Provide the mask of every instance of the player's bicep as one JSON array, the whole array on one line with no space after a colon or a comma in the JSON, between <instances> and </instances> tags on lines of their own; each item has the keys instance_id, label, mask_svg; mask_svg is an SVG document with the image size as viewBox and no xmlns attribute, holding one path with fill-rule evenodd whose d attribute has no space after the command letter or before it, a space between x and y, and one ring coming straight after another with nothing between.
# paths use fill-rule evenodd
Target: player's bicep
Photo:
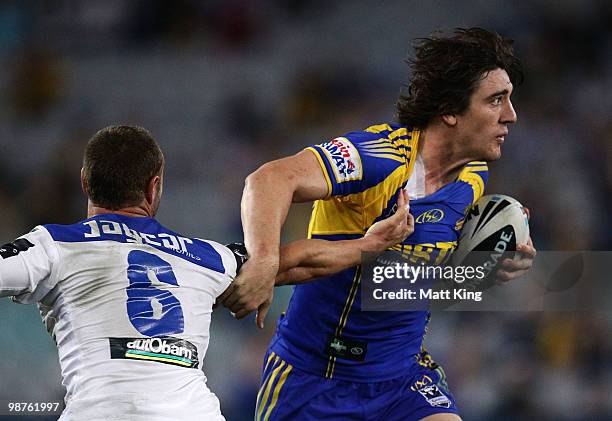
<instances>
[{"instance_id":1,"label":"player's bicep","mask_svg":"<svg viewBox=\"0 0 612 421\"><path fill-rule=\"evenodd\" d=\"M256 173L261 177L267 178L272 194L276 188L291 192L293 202L303 202L312 201L325 198L329 195L329 185L326 179L321 166L314 154L306 150L294 155L270 162L261 167Z\"/></svg>"},{"instance_id":2,"label":"player's bicep","mask_svg":"<svg viewBox=\"0 0 612 421\"><path fill-rule=\"evenodd\" d=\"M328 197L331 193L331 185L324 171L324 167L319 161L317 157L310 150L304 150L293 156L295 162L301 170L299 186L295 191L293 199L294 202L303 202L312 201Z\"/></svg>"}]
</instances>

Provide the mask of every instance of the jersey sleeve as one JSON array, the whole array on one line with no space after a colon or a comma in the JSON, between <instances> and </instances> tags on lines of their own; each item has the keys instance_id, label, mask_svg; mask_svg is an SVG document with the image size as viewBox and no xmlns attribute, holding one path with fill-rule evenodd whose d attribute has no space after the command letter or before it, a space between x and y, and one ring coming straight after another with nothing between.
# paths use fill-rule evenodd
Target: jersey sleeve
<instances>
[{"instance_id":1,"label":"jersey sleeve","mask_svg":"<svg viewBox=\"0 0 612 421\"><path fill-rule=\"evenodd\" d=\"M233 281L237 275L239 268L237 259L233 251L228 247L216 242L208 240L201 240L205 241L209 244L218 252L222 259L224 270L223 276L218 277L218 281L214 288L215 297L217 297L225 291Z\"/></svg>"},{"instance_id":2,"label":"jersey sleeve","mask_svg":"<svg viewBox=\"0 0 612 421\"><path fill-rule=\"evenodd\" d=\"M59 259L58 249L49 233L44 227L38 226L34 230L10 243L5 244L0 247L0 297L13 296L14 301L26 304L40 301L54 286L53 273Z\"/></svg>"},{"instance_id":3,"label":"jersey sleeve","mask_svg":"<svg viewBox=\"0 0 612 421\"><path fill-rule=\"evenodd\" d=\"M364 132L352 132L324 143L311 146L305 149L314 153L318 160L328 184L328 196L339 196L360 193L378 184L383 181L400 166L406 165L410 150L378 134L362 131Z\"/></svg>"}]
</instances>

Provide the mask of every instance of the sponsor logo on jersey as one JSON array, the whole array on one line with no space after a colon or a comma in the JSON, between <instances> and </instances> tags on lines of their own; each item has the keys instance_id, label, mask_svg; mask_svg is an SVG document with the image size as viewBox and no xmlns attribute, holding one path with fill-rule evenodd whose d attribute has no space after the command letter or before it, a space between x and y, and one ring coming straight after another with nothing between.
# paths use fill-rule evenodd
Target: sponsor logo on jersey
<instances>
[{"instance_id":1,"label":"sponsor logo on jersey","mask_svg":"<svg viewBox=\"0 0 612 421\"><path fill-rule=\"evenodd\" d=\"M148 234L131 229L126 224L108 220L91 220L82 223L91 230L83 234L84 238L88 239L92 239L116 236L124 238L127 243L148 244L158 248L160 247L168 249L180 254L185 255L194 260L201 261L200 257L189 252L187 246L194 243L191 239L166 233Z\"/></svg>"},{"instance_id":2,"label":"sponsor logo on jersey","mask_svg":"<svg viewBox=\"0 0 612 421\"><path fill-rule=\"evenodd\" d=\"M438 222L442 220L444 216L444 212L440 209L429 209L421 214L416 218L415 222L420 224L425 223L434 223Z\"/></svg>"},{"instance_id":3,"label":"sponsor logo on jersey","mask_svg":"<svg viewBox=\"0 0 612 421\"><path fill-rule=\"evenodd\" d=\"M433 379L429 376L427 375L423 375L421 379L416 381L411 387L411 390L415 392L419 389L425 386L429 385L433 383Z\"/></svg>"},{"instance_id":4,"label":"sponsor logo on jersey","mask_svg":"<svg viewBox=\"0 0 612 421\"><path fill-rule=\"evenodd\" d=\"M365 355L367 351L367 343L363 342L355 341L344 338L341 338L333 336L328 341L326 351L328 355L344 359L358 361L362 361L365 359Z\"/></svg>"},{"instance_id":5,"label":"sponsor logo on jersey","mask_svg":"<svg viewBox=\"0 0 612 421\"><path fill-rule=\"evenodd\" d=\"M21 238L16 240L12 243L8 243L0 246L0 256L4 259L6 259L17 255L21 252L27 251L30 248L35 246L25 238Z\"/></svg>"},{"instance_id":6,"label":"sponsor logo on jersey","mask_svg":"<svg viewBox=\"0 0 612 421\"><path fill-rule=\"evenodd\" d=\"M418 391L427 401L430 405L434 407L438 407L449 408L452 404L449 398L445 394L441 392L438 386L434 384L419 388Z\"/></svg>"},{"instance_id":7,"label":"sponsor logo on jersey","mask_svg":"<svg viewBox=\"0 0 612 421\"><path fill-rule=\"evenodd\" d=\"M347 138L340 137L320 145L327 156L333 170L337 183L354 180L360 180L362 177L362 165L358 150Z\"/></svg>"},{"instance_id":8,"label":"sponsor logo on jersey","mask_svg":"<svg viewBox=\"0 0 612 421\"><path fill-rule=\"evenodd\" d=\"M111 353L111 359L132 359L136 360L157 362L191 368L198 368L199 361L198 360L197 347L188 341L182 339L170 337L155 337L151 338L109 338L110 349Z\"/></svg>"}]
</instances>

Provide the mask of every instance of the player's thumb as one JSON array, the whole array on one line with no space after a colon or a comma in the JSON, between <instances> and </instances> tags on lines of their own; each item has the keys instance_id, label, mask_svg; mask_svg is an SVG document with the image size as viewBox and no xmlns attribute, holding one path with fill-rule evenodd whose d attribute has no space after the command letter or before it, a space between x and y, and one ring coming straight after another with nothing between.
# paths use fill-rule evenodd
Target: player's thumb
<instances>
[{"instance_id":1,"label":"player's thumb","mask_svg":"<svg viewBox=\"0 0 612 421\"><path fill-rule=\"evenodd\" d=\"M412 214L408 213L406 223L406 229L407 233L406 237L410 235L414 232L415 226L415 222L414 217Z\"/></svg>"},{"instance_id":2,"label":"player's thumb","mask_svg":"<svg viewBox=\"0 0 612 421\"><path fill-rule=\"evenodd\" d=\"M402 222L408 217L410 208L408 196L406 191L402 190L398 196L397 205L397 210L394 216L397 219Z\"/></svg>"},{"instance_id":3,"label":"player's thumb","mask_svg":"<svg viewBox=\"0 0 612 421\"><path fill-rule=\"evenodd\" d=\"M264 321L267 314L271 306L272 300L268 299L258 307L258 309L256 317L256 323L259 328L262 329L264 328Z\"/></svg>"}]
</instances>

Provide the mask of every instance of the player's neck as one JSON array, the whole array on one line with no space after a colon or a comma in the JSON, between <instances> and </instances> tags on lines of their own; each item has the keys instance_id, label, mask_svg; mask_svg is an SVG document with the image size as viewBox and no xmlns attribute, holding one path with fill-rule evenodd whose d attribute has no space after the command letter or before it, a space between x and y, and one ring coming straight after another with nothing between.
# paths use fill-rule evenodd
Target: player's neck
<instances>
[{"instance_id":1,"label":"player's neck","mask_svg":"<svg viewBox=\"0 0 612 421\"><path fill-rule=\"evenodd\" d=\"M460 172L467 163L474 160L464 155L465 151L446 133L443 127L437 126L432 126L422 131L419 140L419 152L421 155L425 169L425 176L426 190L427 194L431 194L457 178Z\"/></svg>"},{"instance_id":2,"label":"player's neck","mask_svg":"<svg viewBox=\"0 0 612 421\"><path fill-rule=\"evenodd\" d=\"M87 211L87 218L90 218L94 216L108 214L116 214L133 217L153 217L154 215L148 207L140 205L131 207L127 207L116 210L108 209L94 204L89 201Z\"/></svg>"}]
</instances>

